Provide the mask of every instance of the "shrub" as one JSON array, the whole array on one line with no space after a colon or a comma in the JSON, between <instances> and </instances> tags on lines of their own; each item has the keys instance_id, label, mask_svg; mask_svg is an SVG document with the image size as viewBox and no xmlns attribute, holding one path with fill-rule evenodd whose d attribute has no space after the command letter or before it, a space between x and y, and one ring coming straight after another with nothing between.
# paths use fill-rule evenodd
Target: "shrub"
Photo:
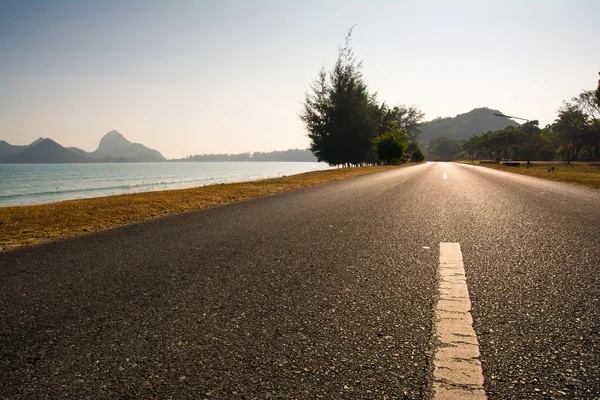
<instances>
[{"instance_id":1,"label":"shrub","mask_svg":"<svg viewBox=\"0 0 600 400\"><path fill-rule=\"evenodd\" d=\"M392 132L388 132L377 137L373 140L373 147L379 159L385 163L383 164L393 165L397 163L402 163L405 159L404 155L406 147L406 143L404 143L402 136Z\"/></svg>"},{"instance_id":2,"label":"shrub","mask_svg":"<svg viewBox=\"0 0 600 400\"><path fill-rule=\"evenodd\" d=\"M425 157L425 156L422 151L418 148L412 152L411 156L411 160L418 163L424 161Z\"/></svg>"}]
</instances>

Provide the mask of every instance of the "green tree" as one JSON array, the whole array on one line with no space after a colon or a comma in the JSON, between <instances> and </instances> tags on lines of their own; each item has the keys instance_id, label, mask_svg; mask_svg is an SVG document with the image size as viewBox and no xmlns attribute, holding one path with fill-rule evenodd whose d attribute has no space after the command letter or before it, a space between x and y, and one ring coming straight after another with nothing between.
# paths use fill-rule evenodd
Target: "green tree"
<instances>
[{"instance_id":1,"label":"green tree","mask_svg":"<svg viewBox=\"0 0 600 400\"><path fill-rule=\"evenodd\" d=\"M528 160L536 159L534 156L539 148L539 138L541 130L539 127L539 120L529 120L519 127L521 134L514 137L511 146L515 155L515 158L522 158L522 152L526 155Z\"/></svg>"},{"instance_id":2,"label":"green tree","mask_svg":"<svg viewBox=\"0 0 600 400\"><path fill-rule=\"evenodd\" d=\"M404 136L405 132L401 127L396 130L391 130L383 134L376 137L373 141L373 147L377 156L384 164L389 165L399 164L406 161L405 155L406 145Z\"/></svg>"},{"instance_id":3,"label":"green tree","mask_svg":"<svg viewBox=\"0 0 600 400\"><path fill-rule=\"evenodd\" d=\"M553 129L553 125L549 124L541 130L539 138L540 143L540 147L538 151L538 159L547 160L553 160L556 158L558 145L558 141L556 133Z\"/></svg>"},{"instance_id":4,"label":"green tree","mask_svg":"<svg viewBox=\"0 0 600 400\"><path fill-rule=\"evenodd\" d=\"M470 158L472 162L475 157L479 153L480 149L481 136L477 135L474 135L463 141L462 146L463 151L466 157Z\"/></svg>"},{"instance_id":5,"label":"green tree","mask_svg":"<svg viewBox=\"0 0 600 400\"><path fill-rule=\"evenodd\" d=\"M306 94L303 114L301 114L301 118L306 125L310 142L310 151L317 157L318 161L325 161L333 165L334 156L335 150L335 139L330 131L332 107L330 96L331 90L328 81L327 73L325 69L321 69L316 80L311 84L310 91Z\"/></svg>"},{"instance_id":6,"label":"green tree","mask_svg":"<svg viewBox=\"0 0 600 400\"><path fill-rule=\"evenodd\" d=\"M406 151L408 154L412 154L414 151L419 150L420 150L417 142L415 141L409 141L407 145Z\"/></svg>"},{"instance_id":7,"label":"green tree","mask_svg":"<svg viewBox=\"0 0 600 400\"><path fill-rule=\"evenodd\" d=\"M429 158L436 157L434 158L450 159L462 151L461 140L446 136L441 136L432 140L429 144L427 148L427 153Z\"/></svg>"},{"instance_id":8,"label":"green tree","mask_svg":"<svg viewBox=\"0 0 600 400\"><path fill-rule=\"evenodd\" d=\"M600 78L598 81L598 86L595 92L595 103L599 108L600 106ZM600 71L599 74L600 76Z\"/></svg>"},{"instance_id":9,"label":"green tree","mask_svg":"<svg viewBox=\"0 0 600 400\"><path fill-rule=\"evenodd\" d=\"M425 157L422 151L419 147L417 142L415 141L411 141L407 143L406 152L409 156L412 161L419 162L423 161Z\"/></svg>"},{"instance_id":10,"label":"green tree","mask_svg":"<svg viewBox=\"0 0 600 400\"><path fill-rule=\"evenodd\" d=\"M553 124L552 128L556 135L556 141L558 145L557 152L560 158L569 164L575 159L578 148L585 144L583 139L589 127L588 116L576 102L564 102L562 107L558 111L558 117Z\"/></svg>"},{"instance_id":11,"label":"green tree","mask_svg":"<svg viewBox=\"0 0 600 400\"><path fill-rule=\"evenodd\" d=\"M400 126L406 130L409 140L414 142L418 141L421 133L420 126L422 124L425 114L421 110L414 106L409 106L401 105L393 108L393 113L394 117L399 121Z\"/></svg>"},{"instance_id":12,"label":"green tree","mask_svg":"<svg viewBox=\"0 0 600 400\"><path fill-rule=\"evenodd\" d=\"M519 127L511 126L507 126L503 129L495 131L489 131L483 134L482 135L479 142L479 149L485 150L486 154L494 158L497 163L504 157L506 159L511 158L511 153L516 153L516 151L523 143L523 132Z\"/></svg>"},{"instance_id":13,"label":"green tree","mask_svg":"<svg viewBox=\"0 0 600 400\"><path fill-rule=\"evenodd\" d=\"M332 70L328 72L322 69L306 94L303 112L300 117L305 123L310 141L310 149L320 161L324 161L332 165L359 165L376 161L372 146L372 140L377 134L380 121L375 95L369 96L367 88L361 73L362 63L357 60L349 44L353 28L349 28L345 40L345 46L339 50L337 60Z\"/></svg>"},{"instance_id":14,"label":"green tree","mask_svg":"<svg viewBox=\"0 0 600 400\"><path fill-rule=\"evenodd\" d=\"M425 157L425 156L418 146L411 154L411 160L414 162L418 163L424 161Z\"/></svg>"},{"instance_id":15,"label":"green tree","mask_svg":"<svg viewBox=\"0 0 600 400\"><path fill-rule=\"evenodd\" d=\"M582 158L587 159L595 159L600 153L600 104L598 96L600 93L600 81L597 90L584 90L577 97L573 97L570 101L565 101L562 106L558 111L558 116L550 128L553 134L556 151L562 159L568 163L576 159L581 150L585 148Z\"/></svg>"}]
</instances>

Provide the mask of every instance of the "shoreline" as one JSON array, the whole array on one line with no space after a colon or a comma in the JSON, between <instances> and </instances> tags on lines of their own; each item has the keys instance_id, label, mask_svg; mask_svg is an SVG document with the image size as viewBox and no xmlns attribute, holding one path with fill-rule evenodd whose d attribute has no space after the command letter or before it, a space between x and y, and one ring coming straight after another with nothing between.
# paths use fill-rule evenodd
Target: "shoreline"
<instances>
[{"instance_id":1,"label":"shoreline","mask_svg":"<svg viewBox=\"0 0 600 400\"><path fill-rule=\"evenodd\" d=\"M283 177L251 181L218 184L182 189L173 189L90 198L69 200L46 204L0 207L0 251L5 251L33 244L100 231L145 221L169 215L184 213L253 198L275 194L325 183L415 165L413 162L399 166L375 166L331 169L307 172Z\"/></svg>"},{"instance_id":2,"label":"shoreline","mask_svg":"<svg viewBox=\"0 0 600 400\"><path fill-rule=\"evenodd\" d=\"M0 181L5 182L5 189L0 196L0 207L48 204L63 201L154 191L191 188L215 184L267 179L332 168L325 163L289 162L179 162L169 167L161 163L95 164L20 164L0 165Z\"/></svg>"}]
</instances>

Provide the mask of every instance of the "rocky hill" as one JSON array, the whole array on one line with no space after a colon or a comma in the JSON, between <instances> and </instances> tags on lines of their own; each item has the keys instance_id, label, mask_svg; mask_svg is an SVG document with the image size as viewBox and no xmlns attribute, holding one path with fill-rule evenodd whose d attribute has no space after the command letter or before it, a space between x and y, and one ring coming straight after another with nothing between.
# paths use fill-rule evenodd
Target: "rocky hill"
<instances>
[{"instance_id":1,"label":"rocky hill","mask_svg":"<svg viewBox=\"0 0 600 400\"><path fill-rule=\"evenodd\" d=\"M139 143L133 143L126 139L122 134L115 130L111 130L100 141L98 149L90 154L93 158L100 160L107 161L147 162L158 161L165 161L166 159L160 152L149 148Z\"/></svg>"},{"instance_id":2,"label":"rocky hill","mask_svg":"<svg viewBox=\"0 0 600 400\"><path fill-rule=\"evenodd\" d=\"M139 143L132 143L116 130L109 132L101 139L97 150L91 153L75 147L65 148L51 139L40 138L26 146L16 146L0 140L0 163L73 163L96 162L144 162L165 161L166 159L162 154Z\"/></svg>"}]
</instances>

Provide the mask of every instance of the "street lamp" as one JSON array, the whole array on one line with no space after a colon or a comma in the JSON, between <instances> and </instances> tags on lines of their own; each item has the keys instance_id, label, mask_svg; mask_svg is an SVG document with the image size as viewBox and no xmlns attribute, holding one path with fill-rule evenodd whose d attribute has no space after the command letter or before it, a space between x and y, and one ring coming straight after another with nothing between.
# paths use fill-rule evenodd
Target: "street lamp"
<instances>
[{"instance_id":1,"label":"street lamp","mask_svg":"<svg viewBox=\"0 0 600 400\"><path fill-rule=\"evenodd\" d=\"M531 161L530 163L531 155L531 138L532 130L530 126L528 126L529 136L529 140L528 151L527 168L531 168ZM493 115L510 119L516 119L523 120L527 122L529 122L529 120L524 118L512 116L505 115L501 113L493 113Z\"/></svg>"}]
</instances>

